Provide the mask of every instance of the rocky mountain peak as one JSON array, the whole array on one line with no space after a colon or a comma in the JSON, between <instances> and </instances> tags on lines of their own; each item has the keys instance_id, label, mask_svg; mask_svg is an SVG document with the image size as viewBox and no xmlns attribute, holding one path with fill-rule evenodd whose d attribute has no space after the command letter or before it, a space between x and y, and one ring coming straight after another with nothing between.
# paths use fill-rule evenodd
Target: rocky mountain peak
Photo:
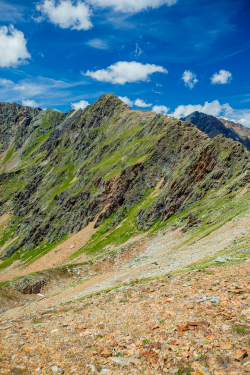
<instances>
[{"instance_id":1,"label":"rocky mountain peak","mask_svg":"<svg viewBox=\"0 0 250 375\"><path fill-rule=\"evenodd\" d=\"M1 102L0 105L0 154L6 150L10 147L15 144L15 139L25 132L27 128L30 124L33 119L38 115L42 108L33 108L19 105L15 103L7 103Z\"/></svg>"},{"instance_id":2,"label":"rocky mountain peak","mask_svg":"<svg viewBox=\"0 0 250 375\"><path fill-rule=\"evenodd\" d=\"M211 115L206 114L198 111L196 111L185 117L181 118L182 121L189 121L196 125L198 129L205 133L211 138L213 138L220 134L224 135L226 138L230 138L235 141L240 142L250 151L250 129L243 126L244 125L234 123L233 121L226 120L221 118L217 118Z\"/></svg>"}]
</instances>

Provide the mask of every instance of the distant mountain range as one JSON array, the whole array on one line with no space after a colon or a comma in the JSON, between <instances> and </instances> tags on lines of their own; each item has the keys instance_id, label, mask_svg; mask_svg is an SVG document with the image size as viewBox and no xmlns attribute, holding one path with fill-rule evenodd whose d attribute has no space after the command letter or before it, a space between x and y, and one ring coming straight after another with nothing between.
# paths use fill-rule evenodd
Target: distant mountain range
<instances>
[{"instance_id":1,"label":"distant mountain range","mask_svg":"<svg viewBox=\"0 0 250 375\"><path fill-rule=\"evenodd\" d=\"M209 136L211 139L215 137L220 134L224 135L225 137L233 139L235 141L241 142L249 151L250 149L250 129L245 127L239 123L235 123L231 121L209 115L196 111L189 115L180 119L180 120L185 121L189 121L198 127L197 128Z\"/></svg>"}]
</instances>

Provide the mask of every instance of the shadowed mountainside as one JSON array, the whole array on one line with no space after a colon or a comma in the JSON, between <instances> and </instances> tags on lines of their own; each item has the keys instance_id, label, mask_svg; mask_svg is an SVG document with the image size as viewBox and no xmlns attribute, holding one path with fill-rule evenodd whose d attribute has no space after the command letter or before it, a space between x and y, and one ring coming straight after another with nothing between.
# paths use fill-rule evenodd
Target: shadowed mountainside
<instances>
[{"instance_id":1,"label":"shadowed mountainside","mask_svg":"<svg viewBox=\"0 0 250 375\"><path fill-rule=\"evenodd\" d=\"M181 118L182 121L189 121L195 125L196 125L198 129L202 131L206 134L211 138L213 138L220 134L224 135L226 138L230 138L236 141L240 142L250 151L250 129L243 126L243 125L227 120L221 118L217 118L211 115L207 115L207 114L196 111L185 117Z\"/></svg>"}]
</instances>

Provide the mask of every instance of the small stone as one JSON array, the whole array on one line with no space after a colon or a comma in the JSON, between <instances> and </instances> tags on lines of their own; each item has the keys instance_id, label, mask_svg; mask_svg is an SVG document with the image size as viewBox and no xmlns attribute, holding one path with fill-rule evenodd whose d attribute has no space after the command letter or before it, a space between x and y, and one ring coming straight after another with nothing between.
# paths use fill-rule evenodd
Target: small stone
<instances>
[{"instance_id":1,"label":"small stone","mask_svg":"<svg viewBox=\"0 0 250 375\"><path fill-rule=\"evenodd\" d=\"M51 331L49 332L51 333L55 333L59 331L59 329L55 329Z\"/></svg>"},{"instance_id":2,"label":"small stone","mask_svg":"<svg viewBox=\"0 0 250 375\"><path fill-rule=\"evenodd\" d=\"M215 338L213 335L207 335L205 338L205 339L213 342Z\"/></svg>"},{"instance_id":3,"label":"small stone","mask_svg":"<svg viewBox=\"0 0 250 375\"><path fill-rule=\"evenodd\" d=\"M233 347L231 343L226 343L228 344L223 344L221 347L221 349L226 350L232 349Z\"/></svg>"},{"instance_id":4,"label":"small stone","mask_svg":"<svg viewBox=\"0 0 250 375\"><path fill-rule=\"evenodd\" d=\"M59 370L60 369L56 366L53 366L52 368L52 372L58 372Z\"/></svg>"},{"instance_id":5,"label":"small stone","mask_svg":"<svg viewBox=\"0 0 250 375\"><path fill-rule=\"evenodd\" d=\"M140 351L140 356L146 358L151 358L157 355L157 353L153 350L143 350L145 351Z\"/></svg>"},{"instance_id":6,"label":"small stone","mask_svg":"<svg viewBox=\"0 0 250 375\"><path fill-rule=\"evenodd\" d=\"M244 348L243 350L238 349L240 350L236 350L235 355L235 359L239 361L240 360L241 360L247 356L247 352Z\"/></svg>"},{"instance_id":7,"label":"small stone","mask_svg":"<svg viewBox=\"0 0 250 375\"><path fill-rule=\"evenodd\" d=\"M102 349L100 353L101 356L104 357L110 357L112 353L112 351L110 349L106 348L104 349Z\"/></svg>"},{"instance_id":8,"label":"small stone","mask_svg":"<svg viewBox=\"0 0 250 375\"><path fill-rule=\"evenodd\" d=\"M129 366L131 364L137 364L141 362L140 360L134 358L130 358L129 357L125 358L109 358L109 360L111 360L116 363L121 364L123 366Z\"/></svg>"},{"instance_id":9,"label":"small stone","mask_svg":"<svg viewBox=\"0 0 250 375\"><path fill-rule=\"evenodd\" d=\"M157 323L153 323L150 327L150 329L151 331L156 329L159 328L159 324Z\"/></svg>"},{"instance_id":10,"label":"small stone","mask_svg":"<svg viewBox=\"0 0 250 375\"><path fill-rule=\"evenodd\" d=\"M91 365L86 365L86 367L90 367L92 372L97 373L98 371L95 365L89 364Z\"/></svg>"},{"instance_id":11,"label":"small stone","mask_svg":"<svg viewBox=\"0 0 250 375\"><path fill-rule=\"evenodd\" d=\"M201 366L197 368L196 368L195 372L192 372L192 375L210 375L210 374L206 368L207 367Z\"/></svg>"}]
</instances>

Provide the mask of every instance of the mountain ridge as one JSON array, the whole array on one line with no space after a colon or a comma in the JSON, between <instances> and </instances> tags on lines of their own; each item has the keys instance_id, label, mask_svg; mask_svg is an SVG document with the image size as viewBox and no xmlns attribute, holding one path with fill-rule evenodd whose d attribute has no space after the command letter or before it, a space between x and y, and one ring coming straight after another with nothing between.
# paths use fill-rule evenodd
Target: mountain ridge
<instances>
[{"instance_id":1,"label":"mountain ridge","mask_svg":"<svg viewBox=\"0 0 250 375\"><path fill-rule=\"evenodd\" d=\"M236 141L240 142L250 151L250 129L238 123L235 123L232 121L210 115L197 111L195 111L185 117L183 117L179 120L185 121L189 121L196 125L198 129L202 131L207 134L211 139L220 134L224 135L226 138L230 138Z\"/></svg>"},{"instance_id":2,"label":"mountain ridge","mask_svg":"<svg viewBox=\"0 0 250 375\"><path fill-rule=\"evenodd\" d=\"M91 222L96 220L96 228L109 221L105 228L106 234L115 233L119 224L127 217L128 228L127 235L124 228L124 242L133 234L149 230L158 221L163 224L174 215L179 214L203 198L213 189L217 190L231 182L236 186L243 186L249 179L248 167L249 153L241 144L219 135L212 140L201 132L190 122L185 122L152 112L134 111L112 94L105 94L92 105L82 110L72 110L64 114L51 110L41 111L34 117L28 138L24 136L21 143L27 142L22 152L19 164L10 171L3 172L0 176L2 187L0 193L0 215L11 212L12 218L2 237L0 245L5 247L1 254L2 263L0 268L4 268L19 258L24 264L53 249L58 243L71 234L78 232ZM150 195L162 179L158 196ZM19 238L7 246L7 241L14 238ZM236 176L239 181L233 183Z\"/></svg>"}]
</instances>

